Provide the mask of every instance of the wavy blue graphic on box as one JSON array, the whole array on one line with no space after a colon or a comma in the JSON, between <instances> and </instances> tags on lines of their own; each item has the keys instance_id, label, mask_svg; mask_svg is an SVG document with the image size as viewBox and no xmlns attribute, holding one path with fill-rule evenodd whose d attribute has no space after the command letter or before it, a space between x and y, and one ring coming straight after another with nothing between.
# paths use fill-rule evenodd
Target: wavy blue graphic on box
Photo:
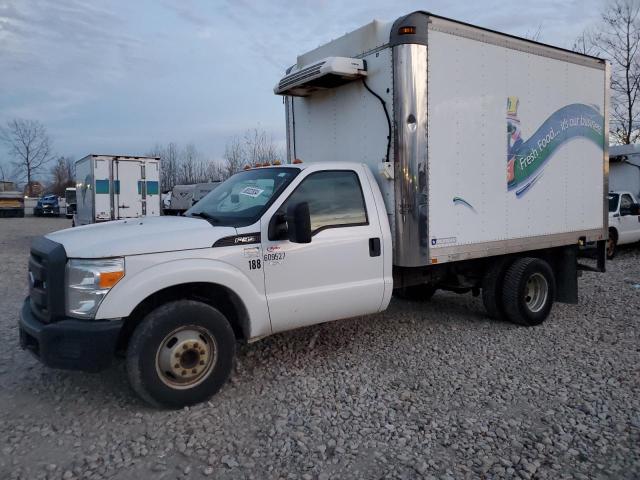
<instances>
[{"instance_id":1,"label":"wavy blue graphic on box","mask_svg":"<svg viewBox=\"0 0 640 480\"><path fill-rule=\"evenodd\" d=\"M507 101L507 184L509 190L516 190L516 196L520 196L527 192L540 177L544 166L550 160L561 145L570 140L579 137L588 139L603 149L604 135L604 118L596 107L578 103L564 106L549 116L530 138L525 141L521 136L520 121L517 110L519 102L518 97L509 97ZM573 165L572 168L580 168L580 165Z\"/></svg>"}]
</instances>

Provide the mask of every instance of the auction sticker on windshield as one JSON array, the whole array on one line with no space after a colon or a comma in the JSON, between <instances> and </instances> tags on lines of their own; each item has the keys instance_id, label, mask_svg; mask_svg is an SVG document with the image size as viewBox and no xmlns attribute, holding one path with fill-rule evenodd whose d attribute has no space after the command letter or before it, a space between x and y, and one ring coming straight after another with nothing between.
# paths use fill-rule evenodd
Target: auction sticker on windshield
<instances>
[{"instance_id":1,"label":"auction sticker on windshield","mask_svg":"<svg viewBox=\"0 0 640 480\"><path fill-rule=\"evenodd\" d=\"M238 193L245 195L255 198L259 196L260 194L264 192L264 191L265 190L254 187L248 187L250 186L246 187Z\"/></svg>"}]
</instances>

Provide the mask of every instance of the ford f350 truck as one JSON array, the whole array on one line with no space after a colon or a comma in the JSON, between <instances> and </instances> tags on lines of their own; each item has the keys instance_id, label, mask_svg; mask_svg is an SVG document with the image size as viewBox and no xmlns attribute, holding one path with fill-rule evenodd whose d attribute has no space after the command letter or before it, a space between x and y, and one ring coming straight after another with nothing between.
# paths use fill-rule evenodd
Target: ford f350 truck
<instances>
[{"instance_id":1,"label":"ford f350 truck","mask_svg":"<svg viewBox=\"0 0 640 480\"><path fill-rule=\"evenodd\" d=\"M607 223L608 68L605 61L416 11L393 22L374 22L301 56L274 90L286 98L288 165L255 167L230 177L181 217L129 219L56 232L34 240L29 261L30 292L20 312L21 345L51 367L96 371L106 367L117 353L125 355L129 380L135 391L151 404L177 407L205 400L219 390L231 373L237 341L253 342L271 334L318 323L376 313L386 309L393 294L425 301L438 289L480 294L489 316L527 326L540 325L549 315L554 301L573 303L578 301L578 274L581 269L604 270ZM581 245L596 242L597 267L577 263Z\"/></svg>"}]
</instances>

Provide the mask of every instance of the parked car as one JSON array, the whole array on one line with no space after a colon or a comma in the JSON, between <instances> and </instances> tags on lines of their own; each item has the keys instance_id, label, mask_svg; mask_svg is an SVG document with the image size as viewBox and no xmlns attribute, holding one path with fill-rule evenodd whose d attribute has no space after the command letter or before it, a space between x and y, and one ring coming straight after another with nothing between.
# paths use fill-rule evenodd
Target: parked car
<instances>
[{"instance_id":1,"label":"parked car","mask_svg":"<svg viewBox=\"0 0 640 480\"><path fill-rule=\"evenodd\" d=\"M34 216L60 216L60 209L58 196L54 194L46 194L40 198L34 208Z\"/></svg>"},{"instance_id":2,"label":"parked car","mask_svg":"<svg viewBox=\"0 0 640 480\"><path fill-rule=\"evenodd\" d=\"M640 206L637 199L633 193L624 191L609 192L609 237L607 245L607 258L611 259L616 255L618 245L628 244L640 241Z\"/></svg>"}]
</instances>

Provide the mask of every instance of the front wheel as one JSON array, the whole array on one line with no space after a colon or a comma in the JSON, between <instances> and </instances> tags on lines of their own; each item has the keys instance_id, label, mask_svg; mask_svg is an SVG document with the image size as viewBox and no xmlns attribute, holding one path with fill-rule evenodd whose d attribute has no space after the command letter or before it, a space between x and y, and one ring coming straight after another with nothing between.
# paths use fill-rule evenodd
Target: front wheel
<instances>
[{"instance_id":1,"label":"front wheel","mask_svg":"<svg viewBox=\"0 0 640 480\"><path fill-rule=\"evenodd\" d=\"M548 316L553 304L555 293L555 279L552 269L546 261L535 258L521 258L514 261L505 274L503 286L503 305L507 319L514 323L526 326L533 326L541 324Z\"/></svg>"},{"instance_id":2,"label":"front wheel","mask_svg":"<svg viewBox=\"0 0 640 480\"><path fill-rule=\"evenodd\" d=\"M231 326L226 318L220 311L204 303L190 300L179 300L162 305L147 315L133 333L127 351L127 371L132 387L140 397L152 405L176 408L201 402L207 400L221 388L230 376L235 354L235 337Z\"/></svg>"}]
</instances>

